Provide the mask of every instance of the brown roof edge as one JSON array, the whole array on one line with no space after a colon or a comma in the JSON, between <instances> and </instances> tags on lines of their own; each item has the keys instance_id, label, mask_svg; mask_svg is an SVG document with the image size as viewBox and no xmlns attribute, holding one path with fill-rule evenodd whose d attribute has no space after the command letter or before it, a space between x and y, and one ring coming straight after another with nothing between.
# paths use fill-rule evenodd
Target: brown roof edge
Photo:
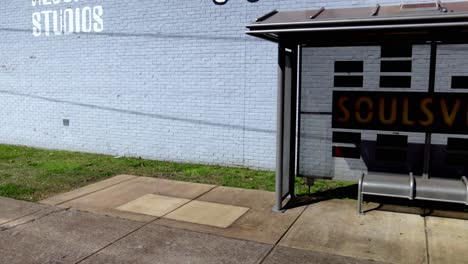
<instances>
[{"instance_id":1,"label":"brown roof edge","mask_svg":"<svg viewBox=\"0 0 468 264\"><path fill-rule=\"evenodd\" d=\"M268 13L271 15L246 27L250 29L271 28L269 29L289 27L292 28L300 26L310 26L340 24L344 25L373 24L409 24L413 21L424 22L462 19L468 17L468 1L443 3L436 8L430 7L426 4L412 4L405 9L401 5L385 6L376 6L352 8L330 9L324 8L312 10L282 12Z\"/></svg>"}]
</instances>

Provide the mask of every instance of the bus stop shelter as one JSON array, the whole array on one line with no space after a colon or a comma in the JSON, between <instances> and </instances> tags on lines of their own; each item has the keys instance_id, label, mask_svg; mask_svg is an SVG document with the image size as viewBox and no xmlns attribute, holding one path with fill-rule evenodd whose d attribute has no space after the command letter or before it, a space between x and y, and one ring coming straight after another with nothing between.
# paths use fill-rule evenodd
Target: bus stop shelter
<instances>
[{"instance_id":1,"label":"bus stop shelter","mask_svg":"<svg viewBox=\"0 0 468 264\"><path fill-rule=\"evenodd\" d=\"M258 18L255 22L247 26L247 35L278 43L277 151L276 172L276 204L274 210L283 211L285 199L295 196L295 176L302 176L299 170L300 155L307 155L300 152L302 139L301 126L303 88L302 83L303 52L304 48L324 47L389 46L396 50L405 45L426 45L429 51L427 89L424 93L388 92L384 94L379 92L379 86L373 92L362 92L346 89L333 92L333 100L327 102L334 107L331 113L325 113L332 120L333 128L348 128L357 132L367 130L398 131L413 131L423 134L425 142L421 146L421 168L414 175L411 168L405 173L385 173L377 175L365 170L359 178L359 199L365 194L456 203L468 205L468 182L464 175L458 175L456 179L448 179L431 177L431 159L433 145L430 140L434 134L455 134L464 136L468 134L467 122L463 122L461 117L448 118L447 103L467 115L468 100L463 90L455 90L449 93L440 93L435 90L438 46L449 44L468 44L468 2L459 2L445 3L436 2L419 4L404 4L392 6L375 6L354 8L330 9L323 7L319 9L298 11L282 12L275 10ZM417 102L421 107L417 109L409 108L409 115L419 116L421 121L417 122L412 121L407 117L392 123L372 119L374 115L374 103L391 98L398 102L398 109L402 107L408 109L408 103ZM447 157L464 162L468 161L468 149L464 138L451 144L460 147ZM333 146L334 157L342 152L356 154L358 159L363 153L362 147L351 147ZM381 78L381 87L403 86L405 81L401 79ZM335 78L335 87L356 87L352 83L356 78L339 79ZM352 64L335 64L335 70L352 71ZM452 80L452 89L456 87L468 79L462 76ZM341 143L354 143L351 135L346 133ZM387 66L397 68L406 66L391 62ZM351 120L355 113L346 107L353 108L355 104L356 120ZM352 84L339 85L342 80ZM462 165L461 173L466 171L466 165ZM318 174L310 177L320 178ZM337 132L333 137L342 135ZM468 64L465 75L468 76ZM435 114L440 110L443 114ZM385 51L390 54L395 51Z\"/></svg>"}]
</instances>

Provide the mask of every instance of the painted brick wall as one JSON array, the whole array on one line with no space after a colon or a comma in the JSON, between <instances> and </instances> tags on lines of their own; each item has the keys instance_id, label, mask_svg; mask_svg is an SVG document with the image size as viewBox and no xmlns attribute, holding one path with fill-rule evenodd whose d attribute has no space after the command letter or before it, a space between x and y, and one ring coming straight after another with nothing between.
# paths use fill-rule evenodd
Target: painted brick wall
<instances>
[{"instance_id":1,"label":"painted brick wall","mask_svg":"<svg viewBox=\"0 0 468 264\"><path fill-rule=\"evenodd\" d=\"M139 156L153 159L242 166L269 169L274 168L275 158L276 96L276 46L244 35L244 26L253 19L273 9L286 10L325 7L340 7L358 5L374 5L377 1L261 0L255 4L243 0L230 0L225 6L216 6L209 0L163 1L146 0L130 1L89 0L61 4L56 8L77 7L98 4L104 7L104 31L100 33L32 37L31 13L51 7L31 7L31 1L3 1L0 11L0 142L45 148L73 150L122 156ZM400 3L400 0L378 1L382 4ZM71 120L69 126L63 126L63 119Z\"/></svg>"}]
</instances>

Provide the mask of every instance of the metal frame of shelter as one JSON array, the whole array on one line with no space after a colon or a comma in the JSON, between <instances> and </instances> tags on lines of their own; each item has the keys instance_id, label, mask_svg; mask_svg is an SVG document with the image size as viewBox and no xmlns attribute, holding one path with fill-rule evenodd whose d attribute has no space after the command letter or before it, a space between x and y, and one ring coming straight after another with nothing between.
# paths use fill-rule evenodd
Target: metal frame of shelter
<instances>
[{"instance_id":1,"label":"metal frame of shelter","mask_svg":"<svg viewBox=\"0 0 468 264\"><path fill-rule=\"evenodd\" d=\"M290 196L294 197L294 182L297 171L298 144L296 134L299 128L300 113L298 105L301 97L301 83L302 47L334 47L375 45L430 44L431 52L429 92L434 92L435 69L436 61L437 47L440 43L447 44L468 44L468 2L461 2L443 3L437 2L432 4L410 4L395 6L377 6L357 8L331 9L322 8L314 10L283 12L273 11L259 18L253 23L247 26L246 34L277 43L278 47L277 145L276 178L276 200L275 211L282 211L284 207L284 201ZM468 183L465 177L466 192L468 193ZM410 193L410 199L413 192L411 188ZM431 136L428 132L426 139ZM429 155L428 148L425 155ZM468 204L468 198L464 203Z\"/></svg>"}]
</instances>

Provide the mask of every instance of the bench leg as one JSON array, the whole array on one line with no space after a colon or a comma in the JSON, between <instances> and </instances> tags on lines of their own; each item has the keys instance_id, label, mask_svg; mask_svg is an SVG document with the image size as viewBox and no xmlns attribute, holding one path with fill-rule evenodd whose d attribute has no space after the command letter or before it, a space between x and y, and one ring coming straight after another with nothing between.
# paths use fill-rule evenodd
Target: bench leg
<instances>
[{"instance_id":1,"label":"bench leg","mask_svg":"<svg viewBox=\"0 0 468 264\"><path fill-rule=\"evenodd\" d=\"M358 213L362 215L364 215L362 208L362 194L360 193L358 197Z\"/></svg>"},{"instance_id":2,"label":"bench leg","mask_svg":"<svg viewBox=\"0 0 468 264\"><path fill-rule=\"evenodd\" d=\"M362 215L364 214L362 209L363 197L362 190L362 186L364 178L364 173L359 181L358 188L358 213Z\"/></svg>"}]
</instances>

